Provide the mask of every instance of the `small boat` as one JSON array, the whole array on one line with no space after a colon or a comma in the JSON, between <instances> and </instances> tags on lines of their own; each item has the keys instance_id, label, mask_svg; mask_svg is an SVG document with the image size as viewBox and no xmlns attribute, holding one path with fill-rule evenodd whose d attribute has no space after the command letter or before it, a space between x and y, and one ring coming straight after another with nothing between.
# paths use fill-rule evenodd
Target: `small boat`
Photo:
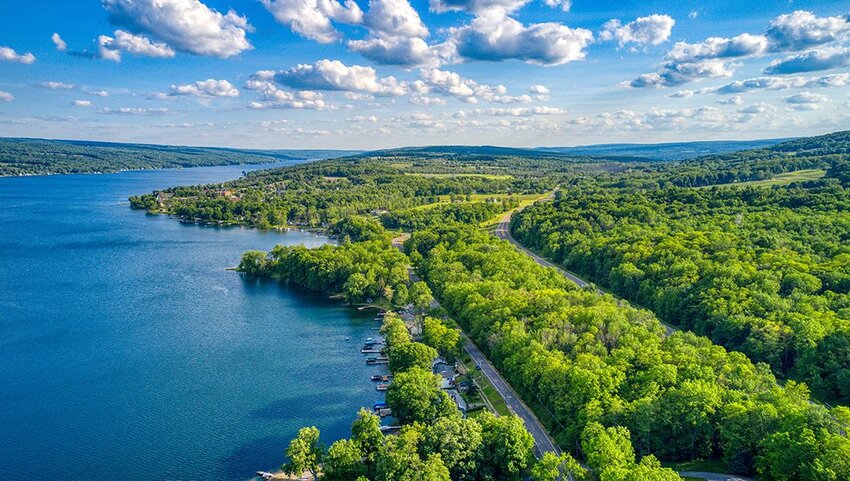
<instances>
[{"instance_id":1,"label":"small boat","mask_svg":"<svg viewBox=\"0 0 850 481\"><path fill-rule=\"evenodd\" d=\"M383 418L383 417L387 417L392 415L392 412L390 408L386 408L378 410L378 415Z\"/></svg>"},{"instance_id":2,"label":"small boat","mask_svg":"<svg viewBox=\"0 0 850 481\"><path fill-rule=\"evenodd\" d=\"M387 409L389 405L384 402L375 402L373 406L373 410L378 411L382 410L383 409Z\"/></svg>"},{"instance_id":3,"label":"small boat","mask_svg":"<svg viewBox=\"0 0 850 481\"><path fill-rule=\"evenodd\" d=\"M376 390L379 391L385 391L388 389L389 385L390 384L385 384L381 383L376 386Z\"/></svg>"},{"instance_id":4,"label":"small boat","mask_svg":"<svg viewBox=\"0 0 850 481\"><path fill-rule=\"evenodd\" d=\"M258 476L265 480L269 480L274 478L274 474L270 472L264 471L257 471L257 476Z\"/></svg>"},{"instance_id":5,"label":"small boat","mask_svg":"<svg viewBox=\"0 0 850 481\"><path fill-rule=\"evenodd\" d=\"M392 379L393 375L383 375L377 374L379 375L375 375L371 376L371 380L377 382L388 382Z\"/></svg>"},{"instance_id":6,"label":"small boat","mask_svg":"<svg viewBox=\"0 0 850 481\"><path fill-rule=\"evenodd\" d=\"M389 360L386 358L371 358L366 360L366 364L369 365L379 365L388 364Z\"/></svg>"}]
</instances>

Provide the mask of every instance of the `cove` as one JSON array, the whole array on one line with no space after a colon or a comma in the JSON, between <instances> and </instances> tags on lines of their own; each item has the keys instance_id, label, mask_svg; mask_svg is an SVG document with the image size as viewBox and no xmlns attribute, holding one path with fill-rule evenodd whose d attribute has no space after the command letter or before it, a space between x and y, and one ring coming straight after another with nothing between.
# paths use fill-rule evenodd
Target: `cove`
<instances>
[{"instance_id":1,"label":"cove","mask_svg":"<svg viewBox=\"0 0 850 481\"><path fill-rule=\"evenodd\" d=\"M376 370L366 366L359 351L362 340L374 334L374 315L359 312L318 293L269 281L251 280L224 268L236 265L245 249L269 249L278 243L317 246L329 241L324 237L302 232L285 233L181 224L164 216L149 216L128 207L127 196L170 186L216 182L234 178L258 166L230 166L189 169L0 179L0 447L0 480L43 479L199 480L247 480L259 469L274 469L284 460L285 446L301 425L317 425L326 443L347 436L357 409L380 399L368 377Z\"/></svg>"}]
</instances>

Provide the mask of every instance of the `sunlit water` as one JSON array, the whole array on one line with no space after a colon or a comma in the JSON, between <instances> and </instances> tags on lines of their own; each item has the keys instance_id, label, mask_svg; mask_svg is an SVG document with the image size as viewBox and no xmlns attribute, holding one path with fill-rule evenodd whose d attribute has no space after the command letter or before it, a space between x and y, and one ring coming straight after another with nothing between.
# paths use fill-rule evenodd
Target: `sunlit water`
<instances>
[{"instance_id":1,"label":"sunlit water","mask_svg":"<svg viewBox=\"0 0 850 481\"><path fill-rule=\"evenodd\" d=\"M80 175L0 179L0 480L246 480L257 470L277 468L288 441L301 425L317 425L327 443L347 435L357 409L380 399L368 377L377 370L366 366L358 348L377 324L372 317L313 292L268 281L250 280L225 268L236 265L245 249L269 249L277 243L318 246L327 239L303 232L279 233L237 228L217 228L183 224L164 216L151 216L129 209L127 196L169 186L215 182L238 177L244 166L162 171L143 171L104 175Z\"/></svg>"}]
</instances>

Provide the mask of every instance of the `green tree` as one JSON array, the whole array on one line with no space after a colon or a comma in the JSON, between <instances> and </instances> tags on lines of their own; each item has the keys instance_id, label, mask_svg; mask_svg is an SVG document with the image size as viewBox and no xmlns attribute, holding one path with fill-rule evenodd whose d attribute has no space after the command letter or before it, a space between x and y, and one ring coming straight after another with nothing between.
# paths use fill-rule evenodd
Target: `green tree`
<instances>
[{"instance_id":1,"label":"green tree","mask_svg":"<svg viewBox=\"0 0 850 481\"><path fill-rule=\"evenodd\" d=\"M315 427L306 427L300 429L296 437L291 441L289 446L285 452L290 461L282 466L282 470L286 473L292 475L299 475L306 471L312 475L314 480L318 480L318 469L322 462L325 452L324 447L319 440L320 435L319 430Z\"/></svg>"},{"instance_id":2,"label":"green tree","mask_svg":"<svg viewBox=\"0 0 850 481\"><path fill-rule=\"evenodd\" d=\"M354 422L352 426L352 441L355 442L362 456L369 475L373 474L376 461L380 450L384 442L384 436L380 428L381 423L380 418L368 410L361 408L358 413L358 417Z\"/></svg>"},{"instance_id":3,"label":"green tree","mask_svg":"<svg viewBox=\"0 0 850 481\"><path fill-rule=\"evenodd\" d=\"M252 250L244 253L238 267L238 270L247 274L261 276L267 274L267 253L262 251Z\"/></svg>"},{"instance_id":4,"label":"green tree","mask_svg":"<svg viewBox=\"0 0 850 481\"><path fill-rule=\"evenodd\" d=\"M363 273L355 272L350 275L344 285L344 294L346 301L350 304L361 302L365 299L368 290L370 286L370 282Z\"/></svg>"},{"instance_id":5,"label":"green tree","mask_svg":"<svg viewBox=\"0 0 850 481\"><path fill-rule=\"evenodd\" d=\"M452 481L475 481L477 474L477 454L482 442L482 429L479 423L473 419L457 417L444 417L438 419L433 423L425 428L424 435L420 448L420 453L424 456L431 454L439 454L443 462L449 470Z\"/></svg>"},{"instance_id":6,"label":"green tree","mask_svg":"<svg viewBox=\"0 0 850 481\"><path fill-rule=\"evenodd\" d=\"M362 461L363 456L356 442L355 441L343 439L335 442L331 445L323 459L322 468L322 479L329 481L350 481L366 473L366 467Z\"/></svg>"},{"instance_id":7,"label":"green tree","mask_svg":"<svg viewBox=\"0 0 850 481\"><path fill-rule=\"evenodd\" d=\"M452 360L456 358L460 351L460 334L459 330L446 326L441 320L430 317L426 317L423 322L422 341L436 350L448 360Z\"/></svg>"},{"instance_id":8,"label":"green tree","mask_svg":"<svg viewBox=\"0 0 850 481\"><path fill-rule=\"evenodd\" d=\"M418 342L412 342L393 347L389 351L389 368L393 373L397 373L408 370L414 367L418 367L424 370L431 370L433 361L437 356L437 351L431 347Z\"/></svg>"},{"instance_id":9,"label":"green tree","mask_svg":"<svg viewBox=\"0 0 850 481\"><path fill-rule=\"evenodd\" d=\"M583 480L587 478L588 472L574 459L568 454L557 455L550 452L546 452L541 459L536 462L532 467L530 471L530 476L533 481L567 481L571 475L573 479Z\"/></svg>"},{"instance_id":10,"label":"green tree","mask_svg":"<svg viewBox=\"0 0 850 481\"><path fill-rule=\"evenodd\" d=\"M485 412L477 418L482 428L482 443L478 453L479 465L479 477L484 481L512 481L521 479L521 474L529 465L532 459L533 437L525 428L522 420L515 416L508 416L496 417L489 412Z\"/></svg>"},{"instance_id":11,"label":"green tree","mask_svg":"<svg viewBox=\"0 0 850 481\"><path fill-rule=\"evenodd\" d=\"M380 331L384 338L388 347L392 349L411 342L411 336L403 320L396 313L387 313L385 317Z\"/></svg>"},{"instance_id":12,"label":"green tree","mask_svg":"<svg viewBox=\"0 0 850 481\"><path fill-rule=\"evenodd\" d=\"M432 374L430 370L426 370L419 367L413 367L406 371L395 374L394 378L388 389L386 397L388 404L392 410L393 416L403 424L407 424L415 422L430 423L441 417L450 416L458 416L459 412L454 402L445 392L440 389L440 376Z\"/></svg>"},{"instance_id":13,"label":"green tree","mask_svg":"<svg viewBox=\"0 0 850 481\"><path fill-rule=\"evenodd\" d=\"M430 289L426 283L421 281L417 281L410 286L409 293L409 302L413 303L415 310L423 311L429 308L434 298Z\"/></svg>"}]
</instances>

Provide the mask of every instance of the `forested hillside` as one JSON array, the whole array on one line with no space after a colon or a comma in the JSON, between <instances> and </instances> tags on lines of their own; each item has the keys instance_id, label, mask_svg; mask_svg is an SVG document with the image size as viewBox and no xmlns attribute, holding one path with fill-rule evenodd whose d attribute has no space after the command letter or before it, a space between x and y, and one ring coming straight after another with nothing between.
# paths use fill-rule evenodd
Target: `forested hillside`
<instances>
[{"instance_id":1,"label":"forested hillside","mask_svg":"<svg viewBox=\"0 0 850 481\"><path fill-rule=\"evenodd\" d=\"M203 166L246 164L259 164L289 161L293 162L345 155L351 153L343 151L268 151L132 144L12 138L0 138L0 176L35 175L81 173L105 173L126 170L198 167Z\"/></svg>"},{"instance_id":2,"label":"forested hillside","mask_svg":"<svg viewBox=\"0 0 850 481\"><path fill-rule=\"evenodd\" d=\"M850 401L850 185L848 181L848 134L843 132L830 137L800 140L753 154L742 153L727 161L730 168L742 169L748 165L817 165L828 169L824 179L775 187L718 187L707 189L689 189L670 185L654 188L619 187L592 182L580 183L561 192L554 204L533 206L515 217L512 230L520 241L563 265L654 311L662 320L709 337L716 342L770 364L777 374L806 382L824 398ZM675 179L675 169L662 174ZM683 175L688 175L691 164L685 164Z\"/></svg>"},{"instance_id":3,"label":"forested hillside","mask_svg":"<svg viewBox=\"0 0 850 481\"><path fill-rule=\"evenodd\" d=\"M384 328L393 378L386 399L403 428L378 442L375 417L362 412L353 426L352 438L322 447L317 429L305 428L290 445L288 470L325 471L325 479L393 480L553 481L568 473L580 480L677 480L679 476L658 462L711 461L726 471L773 481L850 479L850 408L832 407L810 398L810 385L821 399L848 402L850 297L850 173L840 134L823 140L798 141L799 150L759 151L684 163L565 162L555 158L481 155L401 154L351 157L253 173L225 184L176 188L131 198L134 207L178 216L184 220L271 227L299 225L323 229L339 238L340 245L311 249L292 247L246 253L239 268L244 274L270 277L342 296L351 304L370 303L422 313L400 324L389 319ZM426 368L436 353L456 352L459 333L448 335L457 327L468 333L569 454L530 460L529 437L515 417L461 419ZM512 231L523 243L644 307L639 308L592 289L580 289L554 269L546 268L481 227L501 214L555 192L553 202L538 202L513 216ZM801 162L824 169L821 178L771 187L727 185L692 189L676 184L701 169L704 184L711 169L735 172L794 171ZM400 252L389 241L403 232L411 234ZM674 322L685 330L668 335L658 319ZM408 265L422 280L408 277ZM431 310L431 295L442 305ZM419 342L409 334L424 331Z\"/></svg>"}]
</instances>

